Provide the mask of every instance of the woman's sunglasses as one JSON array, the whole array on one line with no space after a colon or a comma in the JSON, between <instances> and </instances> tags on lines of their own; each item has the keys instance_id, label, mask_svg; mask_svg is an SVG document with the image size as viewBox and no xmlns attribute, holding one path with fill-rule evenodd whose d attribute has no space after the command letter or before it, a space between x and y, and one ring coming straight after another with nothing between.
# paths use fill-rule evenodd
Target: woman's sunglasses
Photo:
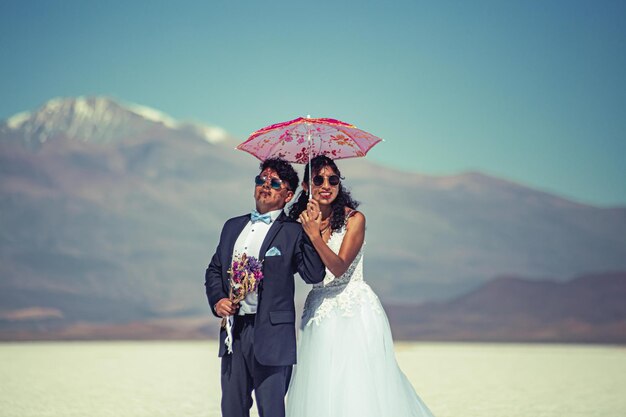
<instances>
[{"instance_id":1,"label":"woman's sunglasses","mask_svg":"<svg viewBox=\"0 0 626 417\"><path fill-rule=\"evenodd\" d=\"M281 179L272 177L268 178L268 177L257 175L256 177L255 175L255 185L258 186L262 186L266 183L268 179L270 180L270 187L276 190L279 190L283 181Z\"/></svg>"},{"instance_id":2,"label":"woman's sunglasses","mask_svg":"<svg viewBox=\"0 0 626 417\"><path fill-rule=\"evenodd\" d=\"M328 177L328 181L331 186L337 186L340 182L340 177L337 175L332 175ZM324 177L320 175L315 175L312 179L313 184L316 186L321 186L324 182Z\"/></svg>"}]
</instances>

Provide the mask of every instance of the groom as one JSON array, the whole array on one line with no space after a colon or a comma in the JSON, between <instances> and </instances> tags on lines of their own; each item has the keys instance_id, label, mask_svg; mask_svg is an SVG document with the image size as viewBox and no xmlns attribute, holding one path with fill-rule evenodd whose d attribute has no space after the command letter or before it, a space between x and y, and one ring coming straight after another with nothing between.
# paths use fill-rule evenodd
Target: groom
<instances>
[{"instance_id":1,"label":"groom","mask_svg":"<svg viewBox=\"0 0 626 417\"><path fill-rule=\"evenodd\" d=\"M223 328L220 333L219 355L222 359L221 372L222 401L221 405L223 417L247 417L252 406L251 394L254 389L260 417L281 417L285 416L284 399L291 375L292 365L296 363L294 287L294 272L298 272L307 284L321 282L325 274L325 267L299 223L288 218L282 210L293 197L298 184L298 176L291 165L280 159L268 159L260 165L261 172L255 179L254 197L256 201L256 209L252 213L233 218L227 221L222 230L219 243L205 274L206 294L214 316L223 317L234 315L234 326L232 332L232 353L228 353L225 342L226 332ZM229 301L229 277L228 273L233 257L244 253L263 262L263 279L257 292L250 293L238 306Z\"/></svg>"}]
</instances>

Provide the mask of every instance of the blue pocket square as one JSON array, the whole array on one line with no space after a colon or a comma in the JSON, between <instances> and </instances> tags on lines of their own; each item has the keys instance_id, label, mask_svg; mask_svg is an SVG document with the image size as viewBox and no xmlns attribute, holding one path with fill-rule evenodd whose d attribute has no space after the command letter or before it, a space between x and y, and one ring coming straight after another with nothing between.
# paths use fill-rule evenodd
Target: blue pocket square
<instances>
[{"instance_id":1,"label":"blue pocket square","mask_svg":"<svg viewBox=\"0 0 626 417\"><path fill-rule=\"evenodd\" d=\"M274 247L272 247L266 252L265 257L276 256L280 256L281 254L280 250L278 248Z\"/></svg>"}]
</instances>

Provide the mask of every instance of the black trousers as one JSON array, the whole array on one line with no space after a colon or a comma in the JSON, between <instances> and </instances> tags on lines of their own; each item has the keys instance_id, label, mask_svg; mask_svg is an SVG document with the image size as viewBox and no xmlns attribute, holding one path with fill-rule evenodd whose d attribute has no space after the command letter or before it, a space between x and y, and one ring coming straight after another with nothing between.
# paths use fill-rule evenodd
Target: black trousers
<instances>
[{"instance_id":1,"label":"black trousers","mask_svg":"<svg viewBox=\"0 0 626 417\"><path fill-rule=\"evenodd\" d=\"M235 321L233 335L233 353L224 355L221 364L221 379L222 395L221 408L223 417L249 417L250 411L253 404L251 394L254 389L259 417L285 417L285 405L284 398L290 381L292 366L266 366L259 363L254 356L254 315L246 315L244 316L235 316Z\"/></svg>"}]
</instances>

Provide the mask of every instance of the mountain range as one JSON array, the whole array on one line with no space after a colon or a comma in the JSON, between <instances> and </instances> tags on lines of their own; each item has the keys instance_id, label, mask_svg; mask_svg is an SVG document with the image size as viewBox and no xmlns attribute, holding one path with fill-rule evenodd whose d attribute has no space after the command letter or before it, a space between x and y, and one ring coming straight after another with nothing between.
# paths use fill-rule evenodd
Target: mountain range
<instances>
[{"instance_id":1,"label":"mountain range","mask_svg":"<svg viewBox=\"0 0 626 417\"><path fill-rule=\"evenodd\" d=\"M258 172L258 162L249 155L233 150L237 140L223 129L191 122L180 122L156 110L103 97L56 98L34 111L17 114L0 124L0 335L61 334L66 330L97 325L126 326L176 320L202 327L208 312L203 287L204 269L214 251L223 221L252 209L252 179ZM419 332L410 332L394 311L456 300L491 283L496 276L519 276L534 282L563 282L582 274L626 270L626 207L601 208L577 202L477 172L441 177L398 171L362 159L338 161L344 178L367 217L365 277L391 311L390 315L409 337L421 337ZM298 299L302 299L306 288L300 285Z\"/></svg>"},{"instance_id":2,"label":"mountain range","mask_svg":"<svg viewBox=\"0 0 626 417\"><path fill-rule=\"evenodd\" d=\"M446 302L428 303L417 306L387 306L387 312L393 325L394 334L400 338L411 340L435 340L511 342L626 343L626 272L608 272L600 274L583 275L567 281L539 281L513 277L499 277L464 295Z\"/></svg>"}]
</instances>

